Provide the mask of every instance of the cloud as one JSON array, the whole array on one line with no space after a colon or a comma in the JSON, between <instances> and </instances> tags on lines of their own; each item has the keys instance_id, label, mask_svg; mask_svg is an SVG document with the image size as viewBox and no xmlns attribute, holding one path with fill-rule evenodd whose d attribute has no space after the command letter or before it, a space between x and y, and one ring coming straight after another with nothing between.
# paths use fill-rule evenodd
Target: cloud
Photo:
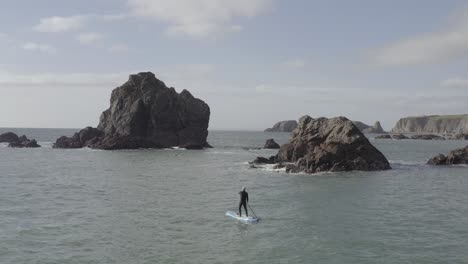
<instances>
[{"instance_id":1,"label":"cloud","mask_svg":"<svg viewBox=\"0 0 468 264\"><path fill-rule=\"evenodd\" d=\"M468 9L460 16L452 16L452 23L441 30L422 34L404 39L380 48L374 50L370 52L370 60L372 65L377 66L400 66L411 65L434 64L444 63L459 59L468 55L468 21L465 17L468 15Z\"/></svg>"},{"instance_id":2,"label":"cloud","mask_svg":"<svg viewBox=\"0 0 468 264\"><path fill-rule=\"evenodd\" d=\"M86 45L92 45L97 43L101 41L104 37L104 35L99 33L95 33L89 32L91 33L81 33L76 36L76 38L81 44Z\"/></svg>"},{"instance_id":3,"label":"cloud","mask_svg":"<svg viewBox=\"0 0 468 264\"><path fill-rule=\"evenodd\" d=\"M305 67L306 65L306 61L302 59L295 59L293 60L292 60L284 62L283 66L286 68L293 69L301 69Z\"/></svg>"},{"instance_id":4,"label":"cloud","mask_svg":"<svg viewBox=\"0 0 468 264\"><path fill-rule=\"evenodd\" d=\"M241 26L234 23L233 20L238 17L252 17L256 16L267 9L274 0L174 0L170 1L164 0L127 0L128 5L134 15L151 18L166 22L168 25L168 32L172 34L180 34L192 37L205 37L224 32L236 32L242 30Z\"/></svg>"},{"instance_id":5,"label":"cloud","mask_svg":"<svg viewBox=\"0 0 468 264\"><path fill-rule=\"evenodd\" d=\"M45 44L41 44L33 42L28 42L23 45L23 49L25 50L32 51L37 51L45 53L55 53L56 51L57 50L53 47L49 45Z\"/></svg>"},{"instance_id":6,"label":"cloud","mask_svg":"<svg viewBox=\"0 0 468 264\"><path fill-rule=\"evenodd\" d=\"M453 88L467 88L468 86L468 79L456 78L451 78L441 81L441 85L442 87Z\"/></svg>"},{"instance_id":7,"label":"cloud","mask_svg":"<svg viewBox=\"0 0 468 264\"><path fill-rule=\"evenodd\" d=\"M72 16L68 17L54 16L52 17L47 17L41 19L38 25L34 26L34 30L38 32L56 33L74 31L81 29L84 25L87 19L87 16Z\"/></svg>"}]
</instances>

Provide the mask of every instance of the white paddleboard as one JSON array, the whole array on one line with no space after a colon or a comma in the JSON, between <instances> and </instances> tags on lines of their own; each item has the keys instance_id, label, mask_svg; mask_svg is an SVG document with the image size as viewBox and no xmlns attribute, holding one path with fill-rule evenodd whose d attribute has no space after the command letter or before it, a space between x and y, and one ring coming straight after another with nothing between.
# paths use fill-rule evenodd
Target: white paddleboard
<instances>
[{"instance_id":1,"label":"white paddleboard","mask_svg":"<svg viewBox=\"0 0 468 264\"><path fill-rule=\"evenodd\" d=\"M226 216L230 217L239 221L246 223L255 223L259 221L259 218L248 216L250 217L244 216L240 216L236 213L232 211L228 211L227 213L226 211Z\"/></svg>"}]
</instances>

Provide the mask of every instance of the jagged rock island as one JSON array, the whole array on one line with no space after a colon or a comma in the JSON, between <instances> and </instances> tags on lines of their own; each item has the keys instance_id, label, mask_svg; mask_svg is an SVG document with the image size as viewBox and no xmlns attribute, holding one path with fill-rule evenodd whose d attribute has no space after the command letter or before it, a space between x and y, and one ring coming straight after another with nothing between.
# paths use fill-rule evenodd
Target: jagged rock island
<instances>
[{"instance_id":1,"label":"jagged rock island","mask_svg":"<svg viewBox=\"0 0 468 264\"><path fill-rule=\"evenodd\" d=\"M60 137L54 145L55 148L75 148L88 147L107 150L124 149L180 147L190 149L200 149L210 146L207 142L210 108L205 102L192 96L189 91L183 90L179 95L173 87L169 88L151 72L143 72L131 75L126 83L112 91L110 103L110 108L102 113L97 129L89 127L75 134L72 138Z\"/></svg>"},{"instance_id":2,"label":"jagged rock island","mask_svg":"<svg viewBox=\"0 0 468 264\"><path fill-rule=\"evenodd\" d=\"M263 131L268 132L290 132L294 131L297 127L298 125L297 121L293 120L285 120L287 121L282 121L278 122L271 128L266 129Z\"/></svg>"},{"instance_id":3,"label":"jagged rock island","mask_svg":"<svg viewBox=\"0 0 468 264\"><path fill-rule=\"evenodd\" d=\"M374 125L372 126L370 126L362 122L358 121L352 121L363 133L376 134L382 134L386 133L382 127L379 121L376 121Z\"/></svg>"},{"instance_id":4,"label":"jagged rock island","mask_svg":"<svg viewBox=\"0 0 468 264\"><path fill-rule=\"evenodd\" d=\"M391 169L389 162L381 152L375 148L357 127L351 121L344 117L338 117L329 119L325 118L314 119L309 116L305 116L300 119L298 128L295 130L289 143L282 145L277 155L269 158L270 159L258 157L253 163L278 163L277 167L280 166L285 166L287 172L302 172L313 173L331 171L331 172L359 170L364 171L386 170Z\"/></svg>"},{"instance_id":5,"label":"jagged rock island","mask_svg":"<svg viewBox=\"0 0 468 264\"><path fill-rule=\"evenodd\" d=\"M6 132L8 133L1 134L0 137L0 143L9 143L7 147L16 148L37 148L41 147L37 142L35 139L29 139L24 135L20 137L14 133L12 132Z\"/></svg>"}]
</instances>

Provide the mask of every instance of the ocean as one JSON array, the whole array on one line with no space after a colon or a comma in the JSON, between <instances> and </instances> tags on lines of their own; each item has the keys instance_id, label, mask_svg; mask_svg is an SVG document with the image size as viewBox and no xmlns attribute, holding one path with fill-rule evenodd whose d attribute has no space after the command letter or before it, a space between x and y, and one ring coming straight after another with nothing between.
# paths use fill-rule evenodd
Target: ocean
<instances>
[{"instance_id":1,"label":"ocean","mask_svg":"<svg viewBox=\"0 0 468 264\"><path fill-rule=\"evenodd\" d=\"M273 155L277 151L259 149L269 137L285 144L290 136L285 133L242 132L234 131L210 131L209 142L215 148L203 150L188 150L180 149L105 151L87 149L71 150L51 149L52 142L61 135L72 135L75 130L55 129L11 129L1 128L0 133L11 131L37 139L43 147L38 149L11 149L0 143L0 264L120 263L125 264L150 263L326 263L346 264L387 263L468 263L468 166L435 167L424 164L431 156L468 145L466 141L370 140L390 160L393 170L377 172L356 172L308 174L289 174L267 167L260 169L250 169L248 163L256 157ZM237 210L239 190L243 186L247 187L251 207L262 220L257 224L247 225L225 217L225 211Z\"/></svg>"}]
</instances>

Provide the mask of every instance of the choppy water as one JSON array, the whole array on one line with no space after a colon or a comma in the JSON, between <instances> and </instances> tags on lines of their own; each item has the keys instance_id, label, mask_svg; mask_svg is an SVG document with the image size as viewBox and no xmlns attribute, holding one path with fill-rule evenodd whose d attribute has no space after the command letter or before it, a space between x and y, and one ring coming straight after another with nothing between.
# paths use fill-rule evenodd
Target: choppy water
<instances>
[{"instance_id":1,"label":"choppy water","mask_svg":"<svg viewBox=\"0 0 468 264\"><path fill-rule=\"evenodd\" d=\"M281 144L288 140L288 134L270 134L259 132L210 132L210 142L216 148L202 151L174 150L142 150L106 152L86 149L78 150L57 150L50 148L52 140L74 130L48 130L24 129L16 132L37 139L46 147L39 149L11 149L0 145L0 263L230 263L468 263L468 167L435 168L424 164L429 157L468 144L462 141L372 141L392 162L394 170L381 172L360 172L312 175L299 174L293 175L265 170L249 169L245 163L259 155L274 155L274 151L249 149L261 146L268 137L275 137ZM240 224L224 216L225 211L236 209L239 188L247 185L252 207L263 221L255 225Z\"/></svg>"}]
</instances>

